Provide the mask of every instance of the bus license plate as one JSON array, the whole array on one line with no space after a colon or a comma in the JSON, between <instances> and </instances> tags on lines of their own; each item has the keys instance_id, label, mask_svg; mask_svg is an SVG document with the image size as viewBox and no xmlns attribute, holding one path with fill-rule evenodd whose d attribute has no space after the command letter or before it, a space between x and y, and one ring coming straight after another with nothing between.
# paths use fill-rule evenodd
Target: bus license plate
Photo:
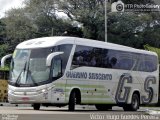
<instances>
[{"instance_id":1,"label":"bus license plate","mask_svg":"<svg viewBox=\"0 0 160 120\"><path fill-rule=\"evenodd\" d=\"M29 98L27 97L22 97L22 100L25 101L29 101Z\"/></svg>"}]
</instances>

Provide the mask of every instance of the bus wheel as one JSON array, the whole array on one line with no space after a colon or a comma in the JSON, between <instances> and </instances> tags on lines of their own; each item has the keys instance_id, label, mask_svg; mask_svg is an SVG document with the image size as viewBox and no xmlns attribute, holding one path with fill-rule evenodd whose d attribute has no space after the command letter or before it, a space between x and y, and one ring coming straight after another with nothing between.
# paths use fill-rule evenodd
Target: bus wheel
<instances>
[{"instance_id":1,"label":"bus wheel","mask_svg":"<svg viewBox=\"0 0 160 120\"><path fill-rule=\"evenodd\" d=\"M76 97L75 92L71 92L70 98L69 101L69 106L68 107L69 111L74 111L75 109L76 101Z\"/></svg>"},{"instance_id":2,"label":"bus wheel","mask_svg":"<svg viewBox=\"0 0 160 120\"><path fill-rule=\"evenodd\" d=\"M39 110L40 108L40 104L37 103L33 104L34 111L35 110Z\"/></svg>"},{"instance_id":3,"label":"bus wheel","mask_svg":"<svg viewBox=\"0 0 160 120\"><path fill-rule=\"evenodd\" d=\"M124 111L137 111L139 108L140 103L140 99L138 95L137 94L133 94L131 104L127 105L126 105L123 107Z\"/></svg>"},{"instance_id":4,"label":"bus wheel","mask_svg":"<svg viewBox=\"0 0 160 120\"><path fill-rule=\"evenodd\" d=\"M113 106L107 105L106 105L99 104L95 105L96 109L100 111L106 111L110 109L111 111L112 107Z\"/></svg>"}]
</instances>

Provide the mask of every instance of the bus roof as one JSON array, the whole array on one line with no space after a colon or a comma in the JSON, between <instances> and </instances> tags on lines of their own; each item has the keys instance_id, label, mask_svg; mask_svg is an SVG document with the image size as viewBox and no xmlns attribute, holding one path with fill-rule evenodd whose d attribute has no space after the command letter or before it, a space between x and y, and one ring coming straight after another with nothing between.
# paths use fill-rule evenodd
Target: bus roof
<instances>
[{"instance_id":1,"label":"bus roof","mask_svg":"<svg viewBox=\"0 0 160 120\"><path fill-rule=\"evenodd\" d=\"M145 54L156 55L156 56L158 55L154 52L152 52L144 50L137 49L130 47L125 46L111 43L105 42L94 40L84 38L72 37L60 36L57 36L53 37L47 37L37 38L25 41L19 44L18 44L16 48L19 49L30 49L41 48L45 48L59 45L64 44L74 44L88 46L96 47L101 48L113 49L115 50L128 51L137 53L141 53Z\"/></svg>"}]
</instances>

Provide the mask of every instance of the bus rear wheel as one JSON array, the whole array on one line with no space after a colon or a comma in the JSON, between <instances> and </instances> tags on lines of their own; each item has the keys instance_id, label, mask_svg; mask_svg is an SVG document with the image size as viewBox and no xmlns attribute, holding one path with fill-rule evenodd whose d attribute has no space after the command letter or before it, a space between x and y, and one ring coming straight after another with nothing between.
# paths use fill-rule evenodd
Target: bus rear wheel
<instances>
[{"instance_id":1,"label":"bus rear wheel","mask_svg":"<svg viewBox=\"0 0 160 120\"><path fill-rule=\"evenodd\" d=\"M33 104L34 111L35 110L39 110L40 108L40 104L37 103Z\"/></svg>"},{"instance_id":2,"label":"bus rear wheel","mask_svg":"<svg viewBox=\"0 0 160 120\"><path fill-rule=\"evenodd\" d=\"M76 96L74 91L73 91L70 96L68 109L70 110L68 111L74 111L75 110L76 100Z\"/></svg>"},{"instance_id":3,"label":"bus rear wheel","mask_svg":"<svg viewBox=\"0 0 160 120\"><path fill-rule=\"evenodd\" d=\"M95 104L96 109L100 111L105 111L113 109L112 108L112 106L108 105L97 104L96 106Z\"/></svg>"},{"instance_id":4,"label":"bus rear wheel","mask_svg":"<svg viewBox=\"0 0 160 120\"><path fill-rule=\"evenodd\" d=\"M132 97L132 99L131 104L123 106L124 111L137 111L139 108L140 103L140 99L138 95L139 94L134 93Z\"/></svg>"}]
</instances>

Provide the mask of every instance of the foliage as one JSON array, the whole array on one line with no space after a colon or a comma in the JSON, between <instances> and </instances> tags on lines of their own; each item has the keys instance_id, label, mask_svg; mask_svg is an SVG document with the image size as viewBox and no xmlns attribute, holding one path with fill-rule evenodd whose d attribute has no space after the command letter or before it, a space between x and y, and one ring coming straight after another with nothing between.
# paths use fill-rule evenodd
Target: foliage
<instances>
[{"instance_id":1,"label":"foliage","mask_svg":"<svg viewBox=\"0 0 160 120\"><path fill-rule=\"evenodd\" d=\"M153 3L153 0L122 0L124 3L129 4L135 4L133 3L140 4L144 4ZM115 0L116 1L118 0ZM113 0L113 1L114 1L114 0Z\"/></svg>"},{"instance_id":2,"label":"foliage","mask_svg":"<svg viewBox=\"0 0 160 120\"><path fill-rule=\"evenodd\" d=\"M89 38L104 41L104 35L105 27L104 23L105 19L105 0L42 0L44 1L36 0L25 0L25 7L16 9L14 8L6 12L6 16L0 19L0 40L1 44L0 58L5 54L9 52L13 52L13 50L17 44L25 40L39 37L50 36L59 36L63 35L70 36L75 36ZM144 44L148 44L154 47L160 47L160 14L158 13L126 13L117 12L113 13L111 11L111 5L109 2L107 5L107 19L108 41L114 43L120 44L133 47L143 49ZM125 3L131 3L144 4L153 2L153 0L121 0ZM68 17L63 17L59 16L59 12L64 13ZM111 1L114 2L114 0Z\"/></svg>"},{"instance_id":3,"label":"foliage","mask_svg":"<svg viewBox=\"0 0 160 120\"><path fill-rule=\"evenodd\" d=\"M56 9L54 5L54 1L52 0L41 1L37 0L26 0L25 3L25 7L16 9L14 8L6 12L6 17L2 18L1 20L5 25L5 34L7 35L2 37L7 40L4 41L9 41L9 50L13 52L14 49L16 45L25 40L31 39L34 38L50 36L62 36L60 35L75 36L82 37L83 33L82 32L82 28L79 28L79 27L72 24L72 21L60 18L57 14L55 9ZM0 32L1 34L1 30Z\"/></svg>"},{"instance_id":4,"label":"foliage","mask_svg":"<svg viewBox=\"0 0 160 120\"><path fill-rule=\"evenodd\" d=\"M143 43L143 39L142 41L141 36L139 36L142 22L140 17L139 19L138 16L136 14L132 13L133 14L127 13L123 13L119 14L115 13L110 13L108 19L108 37L110 42L121 44L134 47L140 48L142 43Z\"/></svg>"},{"instance_id":5,"label":"foliage","mask_svg":"<svg viewBox=\"0 0 160 120\"><path fill-rule=\"evenodd\" d=\"M108 16L108 37L110 42L121 44L137 48L143 49L143 45L148 44L149 44L156 47L160 47L160 39L159 41L160 35L159 36L160 28L159 30L160 25L160 22L159 17L155 17L156 15L152 13L153 14L148 14L140 13L142 14L130 13L120 13L122 14L116 13L110 13Z\"/></svg>"},{"instance_id":6,"label":"foliage","mask_svg":"<svg viewBox=\"0 0 160 120\"><path fill-rule=\"evenodd\" d=\"M5 43L6 31L6 27L5 23L3 23L0 19L0 44L4 44Z\"/></svg>"},{"instance_id":7,"label":"foliage","mask_svg":"<svg viewBox=\"0 0 160 120\"><path fill-rule=\"evenodd\" d=\"M9 68L10 67L6 66L3 68L0 67L0 71L9 71Z\"/></svg>"},{"instance_id":8,"label":"foliage","mask_svg":"<svg viewBox=\"0 0 160 120\"><path fill-rule=\"evenodd\" d=\"M6 29L7 39L10 40L11 43L13 47L14 48L18 43L23 41L27 39L34 38L35 36L34 31L36 31L36 25L35 27L32 21L31 21L25 13L25 10L21 8L22 9L11 9L11 10L7 12L7 17L2 20L4 21L6 25Z\"/></svg>"},{"instance_id":9,"label":"foliage","mask_svg":"<svg viewBox=\"0 0 160 120\"><path fill-rule=\"evenodd\" d=\"M105 0L71 0L62 0L58 2L58 9L63 11L70 19L74 21L78 21L81 25L82 24L84 36L85 37L93 39L95 39L99 40L104 41L104 2Z\"/></svg>"},{"instance_id":10,"label":"foliage","mask_svg":"<svg viewBox=\"0 0 160 120\"><path fill-rule=\"evenodd\" d=\"M8 47L10 47L6 44L2 44L1 46L0 44L0 56L2 56L6 55L6 51L8 51Z\"/></svg>"}]
</instances>

